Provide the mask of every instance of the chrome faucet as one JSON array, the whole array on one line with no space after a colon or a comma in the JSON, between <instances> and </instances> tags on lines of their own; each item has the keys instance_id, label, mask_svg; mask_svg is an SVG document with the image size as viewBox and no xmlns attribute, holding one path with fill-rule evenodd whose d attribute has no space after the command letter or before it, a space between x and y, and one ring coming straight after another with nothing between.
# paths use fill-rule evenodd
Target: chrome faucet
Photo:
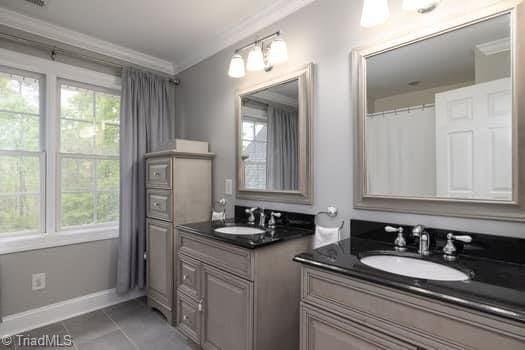
<instances>
[{"instance_id":1,"label":"chrome faucet","mask_svg":"<svg viewBox=\"0 0 525 350\"><path fill-rule=\"evenodd\" d=\"M472 237L468 235L460 235L456 236L451 233L447 233L447 242L443 249L444 256L443 254L443 256L445 260L450 261L455 261L457 258L457 250L454 244L454 240L456 240L461 241L465 243L469 243L472 242Z\"/></svg>"},{"instance_id":2,"label":"chrome faucet","mask_svg":"<svg viewBox=\"0 0 525 350\"><path fill-rule=\"evenodd\" d=\"M430 236L423 225L417 225L413 227L412 231L412 235L413 237L417 237L419 240L419 244L418 253L421 255L429 255L430 253Z\"/></svg>"},{"instance_id":3,"label":"chrome faucet","mask_svg":"<svg viewBox=\"0 0 525 350\"><path fill-rule=\"evenodd\" d=\"M255 208L245 209L245 213L248 214L249 214L248 221L248 222L250 225L254 225L255 223L255 219L254 212L258 209L254 207Z\"/></svg>"},{"instance_id":4,"label":"chrome faucet","mask_svg":"<svg viewBox=\"0 0 525 350\"><path fill-rule=\"evenodd\" d=\"M276 227L276 222L275 218L277 218L281 217L282 214L278 212L273 212L272 210L270 217L270 219L268 223L268 228L273 229Z\"/></svg>"},{"instance_id":5,"label":"chrome faucet","mask_svg":"<svg viewBox=\"0 0 525 350\"><path fill-rule=\"evenodd\" d=\"M259 226L263 228L265 227L265 220L266 216L265 213L265 209L263 208L259 208L260 211Z\"/></svg>"}]
</instances>

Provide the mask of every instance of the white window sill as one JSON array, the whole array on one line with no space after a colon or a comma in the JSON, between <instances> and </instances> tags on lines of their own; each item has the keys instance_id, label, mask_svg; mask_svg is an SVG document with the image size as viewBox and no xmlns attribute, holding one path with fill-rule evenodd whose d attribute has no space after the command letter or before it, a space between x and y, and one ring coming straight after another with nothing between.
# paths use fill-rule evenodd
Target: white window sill
<instances>
[{"instance_id":1,"label":"white window sill","mask_svg":"<svg viewBox=\"0 0 525 350\"><path fill-rule=\"evenodd\" d=\"M0 255L20 252L32 250L49 248L69 245L116 238L119 236L118 227L105 227L107 228L78 229L80 230L62 232L47 234L35 234L8 236L0 238Z\"/></svg>"}]
</instances>

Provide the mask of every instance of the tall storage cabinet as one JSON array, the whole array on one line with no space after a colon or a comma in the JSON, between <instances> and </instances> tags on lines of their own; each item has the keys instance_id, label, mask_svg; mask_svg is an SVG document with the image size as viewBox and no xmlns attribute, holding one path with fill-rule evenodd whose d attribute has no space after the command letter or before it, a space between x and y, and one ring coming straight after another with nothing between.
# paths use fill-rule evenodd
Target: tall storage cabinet
<instances>
[{"instance_id":1,"label":"tall storage cabinet","mask_svg":"<svg viewBox=\"0 0 525 350\"><path fill-rule=\"evenodd\" d=\"M177 276L176 268L178 264L176 260L177 243L175 225L209 220L212 207L212 161L214 154L207 152L209 146L205 142L193 142L185 140L178 145L181 140L177 140L177 150L169 150L150 153L146 154L146 228L147 294L148 306L161 312L167 319L169 323L173 323L175 310L174 296Z\"/></svg>"}]
</instances>

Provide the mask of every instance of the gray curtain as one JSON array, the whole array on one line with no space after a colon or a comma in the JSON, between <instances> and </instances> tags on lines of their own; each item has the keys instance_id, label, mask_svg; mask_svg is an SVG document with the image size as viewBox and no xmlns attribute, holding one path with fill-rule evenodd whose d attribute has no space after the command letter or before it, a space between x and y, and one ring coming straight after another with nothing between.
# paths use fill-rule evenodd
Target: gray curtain
<instances>
[{"instance_id":1,"label":"gray curtain","mask_svg":"<svg viewBox=\"0 0 525 350\"><path fill-rule=\"evenodd\" d=\"M131 68L124 68L122 76L120 138L120 203L118 268L117 273L117 291L122 294L135 287L141 288L145 287L145 262L143 258L146 243L145 232L145 169L144 154L157 149L164 143L174 138L174 85L165 78Z\"/></svg>"},{"instance_id":2,"label":"gray curtain","mask_svg":"<svg viewBox=\"0 0 525 350\"><path fill-rule=\"evenodd\" d=\"M298 115L296 110L269 105L268 110L268 133L267 137L268 143L267 184L267 188L271 189L288 190L298 190Z\"/></svg>"}]
</instances>

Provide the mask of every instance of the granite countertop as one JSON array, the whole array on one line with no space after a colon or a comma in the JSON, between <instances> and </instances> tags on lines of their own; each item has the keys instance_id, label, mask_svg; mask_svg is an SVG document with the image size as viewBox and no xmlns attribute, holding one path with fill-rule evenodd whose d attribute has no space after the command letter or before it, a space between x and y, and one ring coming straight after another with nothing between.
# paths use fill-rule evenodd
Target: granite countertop
<instances>
[{"instance_id":1,"label":"granite countertop","mask_svg":"<svg viewBox=\"0 0 525 350\"><path fill-rule=\"evenodd\" d=\"M525 323L525 265L516 263L490 259L476 256L460 255L456 262L446 262L442 257L441 251L436 249L424 260L431 260L472 273L470 280L453 282L429 280L412 278L381 271L367 266L359 261L359 256L364 252L379 251L393 255L400 254L394 251L393 244L374 240L358 238L351 238L308 252L297 255L294 260L308 265L357 278L400 290L443 301ZM408 255L417 254L415 247L409 247Z\"/></svg>"},{"instance_id":2,"label":"granite countertop","mask_svg":"<svg viewBox=\"0 0 525 350\"><path fill-rule=\"evenodd\" d=\"M266 228L264 234L254 235L239 236L227 234L222 234L215 232L215 229L227 226L244 226L254 228L261 228L253 225L248 225L243 222L228 221L224 224L216 224L209 222L192 223L176 226L178 229L205 237L239 246L245 248L254 249L265 246L288 240L300 238L314 234L314 230L301 227L297 227L289 225L277 225L275 229L270 229Z\"/></svg>"}]
</instances>

